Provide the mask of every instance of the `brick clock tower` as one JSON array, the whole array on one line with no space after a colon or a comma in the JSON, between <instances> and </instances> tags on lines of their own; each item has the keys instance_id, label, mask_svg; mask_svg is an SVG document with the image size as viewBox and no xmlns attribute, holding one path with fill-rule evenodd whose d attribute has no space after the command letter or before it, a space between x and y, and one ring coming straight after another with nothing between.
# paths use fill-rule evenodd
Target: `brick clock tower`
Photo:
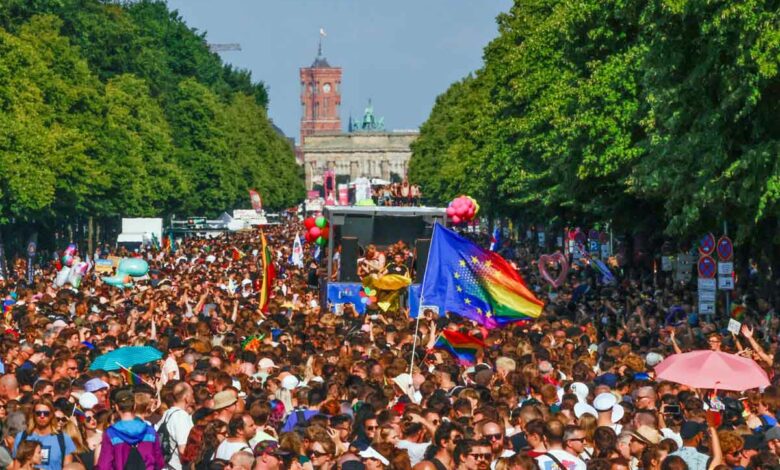
<instances>
[{"instance_id":1,"label":"brick clock tower","mask_svg":"<svg viewBox=\"0 0 780 470\"><path fill-rule=\"evenodd\" d=\"M339 114L339 109L341 102L341 83L342 69L338 67L332 67L322 55L322 48L320 43L317 57L310 67L300 69L302 115L300 129L300 145L303 145L307 136L322 132L338 132L342 130Z\"/></svg>"}]
</instances>

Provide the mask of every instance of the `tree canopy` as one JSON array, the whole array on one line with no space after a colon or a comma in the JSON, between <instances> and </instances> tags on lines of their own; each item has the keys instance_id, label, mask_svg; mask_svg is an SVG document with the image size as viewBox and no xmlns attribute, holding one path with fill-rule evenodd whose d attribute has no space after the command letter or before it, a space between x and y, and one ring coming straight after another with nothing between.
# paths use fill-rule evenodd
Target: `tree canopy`
<instances>
[{"instance_id":1,"label":"tree canopy","mask_svg":"<svg viewBox=\"0 0 780 470\"><path fill-rule=\"evenodd\" d=\"M249 207L248 189L257 189L272 210L291 206L303 198L303 181L289 140L275 132L267 116L268 93L263 83L254 81L250 73L225 64L209 49L204 35L187 26L177 13L169 11L164 2L150 0L120 4L89 0L10 0L0 3L0 211L0 223L15 221L56 221L75 217L160 216L174 214L211 216L236 207Z\"/></svg>"},{"instance_id":2,"label":"tree canopy","mask_svg":"<svg viewBox=\"0 0 780 470\"><path fill-rule=\"evenodd\" d=\"M499 36L485 47L483 67L452 86L439 97L414 146L409 178L421 184L431 203L444 203L464 192L477 198L491 215L520 216L533 222L591 223L608 221L625 230L649 229L684 238L718 228L724 219L736 227L740 243L756 243L775 237L780 207L780 75L780 2L768 0L713 1L697 0L623 0L615 2L592 0L516 0L510 11L498 17Z\"/></svg>"}]
</instances>

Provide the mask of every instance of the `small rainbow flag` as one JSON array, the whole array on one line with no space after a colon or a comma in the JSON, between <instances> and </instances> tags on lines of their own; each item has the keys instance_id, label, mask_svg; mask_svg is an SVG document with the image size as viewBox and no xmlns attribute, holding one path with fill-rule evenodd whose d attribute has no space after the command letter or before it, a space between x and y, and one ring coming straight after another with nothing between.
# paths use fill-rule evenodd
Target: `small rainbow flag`
<instances>
[{"instance_id":1,"label":"small rainbow flag","mask_svg":"<svg viewBox=\"0 0 780 470\"><path fill-rule=\"evenodd\" d=\"M741 322L744 318L746 311L746 306L738 304L734 304L731 309L730 316L734 319Z\"/></svg>"},{"instance_id":2,"label":"small rainbow flag","mask_svg":"<svg viewBox=\"0 0 780 470\"><path fill-rule=\"evenodd\" d=\"M144 382L141 377L136 374L129 369L122 366L121 373L127 385L140 385Z\"/></svg>"},{"instance_id":3,"label":"small rainbow flag","mask_svg":"<svg viewBox=\"0 0 780 470\"><path fill-rule=\"evenodd\" d=\"M485 347L484 342L470 335L450 330L443 330L433 348L445 350L449 352L462 363L467 364L473 364L476 360L476 354L478 350Z\"/></svg>"}]
</instances>

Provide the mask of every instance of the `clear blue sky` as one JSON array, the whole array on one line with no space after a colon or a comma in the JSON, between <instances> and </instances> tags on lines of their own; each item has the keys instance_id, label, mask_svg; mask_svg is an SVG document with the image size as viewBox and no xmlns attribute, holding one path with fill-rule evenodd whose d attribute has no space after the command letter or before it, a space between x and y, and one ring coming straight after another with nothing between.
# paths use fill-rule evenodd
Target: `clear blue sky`
<instances>
[{"instance_id":1,"label":"clear blue sky","mask_svg":"<svg viewBox=\"0 0 780 470\"><path fill-rule=\"evenodd\" d=\"M511 0L288 0L168 0L169 7L178 11L190 26L207 33L207 40L212 43L241 43L242 51L221 53L224 60L252 72L254 79L264 81L270 90L270 118L289 136L298 137L301 108L299 99L298 68L310 65L316 55L320 27L325 30L324 55L331 65L343 67L341 119L344 127L350 114L360 117L369 97L373 100L376 116L384 116L387 129L416 129L425 121L436 98L452 83L480 67L484 46L497 35L496 15L511 8Z\"/></svg>"}]
</instances>

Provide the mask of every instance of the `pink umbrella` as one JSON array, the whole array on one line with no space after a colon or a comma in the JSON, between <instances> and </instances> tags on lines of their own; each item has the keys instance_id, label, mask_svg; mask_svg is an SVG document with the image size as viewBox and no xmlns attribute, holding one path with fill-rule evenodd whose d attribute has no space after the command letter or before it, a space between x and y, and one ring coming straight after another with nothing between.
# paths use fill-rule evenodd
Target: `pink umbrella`
<instances>
[{"instance_id":1,"label":"pink umbrella","mask_svg":"<svg viewBox=\"0 0 780 470\"><path fill-rule=\"evenodd\" d=\"M727 353L708 350L700 350L670 356L655 367L657 380L666 380L690 386L696 388L741 391L756 388L766 387L770 384L767 374L754 360Z\"/></svg>"}]
</instances>

